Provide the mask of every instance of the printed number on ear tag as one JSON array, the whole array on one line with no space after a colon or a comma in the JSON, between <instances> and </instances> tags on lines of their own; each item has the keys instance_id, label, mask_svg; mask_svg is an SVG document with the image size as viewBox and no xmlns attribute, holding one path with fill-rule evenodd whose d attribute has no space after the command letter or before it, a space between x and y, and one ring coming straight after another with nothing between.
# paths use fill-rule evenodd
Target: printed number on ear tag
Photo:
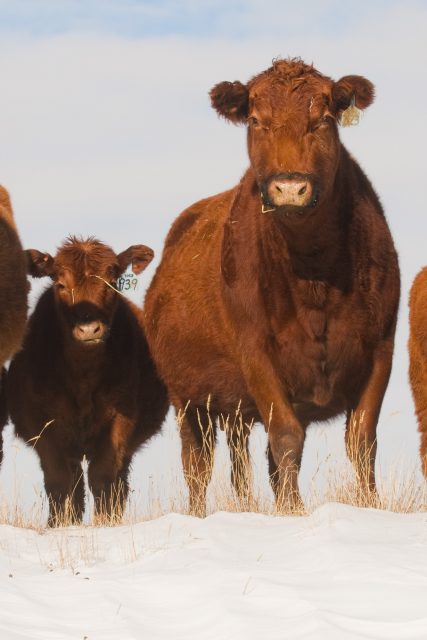
<instances>
[{"instance_id":1,"label":"printed number on ear tag","mask_svg":"<svg viewBox=\"0 0 427 640\"><path fill-rule=\"evenodd\" d=\"M118 278L116 285L118 290L122 292L125 291L133 291L137 289L138 281L136 275L132 272L127 272Z\"/></svg>"},{"instance_id":2,"label":"printed number on ear tag","mask_svg":"<svg viewBox=\"0 0 427 640\"><path fill-rule=\"evenodd\" d=\"M345 127L352 126L359 124L361 118L362 112L357 106L356 108L354 97L349 107L342 112L339 122L341 126Z\"/></svg>"}]
</instances>

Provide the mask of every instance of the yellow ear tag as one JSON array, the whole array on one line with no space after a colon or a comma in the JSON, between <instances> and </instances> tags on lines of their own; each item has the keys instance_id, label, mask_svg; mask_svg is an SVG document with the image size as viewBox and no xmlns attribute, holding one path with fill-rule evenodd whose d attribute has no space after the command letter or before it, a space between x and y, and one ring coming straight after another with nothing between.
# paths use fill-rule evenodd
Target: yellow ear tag
<instances>
[{"instance_id":1,"label":"yellow ear tag","mask_svg":"<svg viewBox=\"0 0 427 640\"><path fill-rule=\"evenodd\" d=\"M346 127L353 126L359 124L361 118L362 112L355 104L355 98L353 95L350 106L342 112L339 122L342 127Z\"/></svg>"}]
</instances>

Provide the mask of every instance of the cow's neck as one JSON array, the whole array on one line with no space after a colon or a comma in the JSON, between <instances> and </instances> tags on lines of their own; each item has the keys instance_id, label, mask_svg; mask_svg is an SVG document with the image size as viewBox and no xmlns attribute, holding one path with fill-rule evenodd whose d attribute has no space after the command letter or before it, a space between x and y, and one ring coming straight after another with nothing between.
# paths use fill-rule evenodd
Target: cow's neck
<instances>
[{"instance_id":1,"label":"cow's neck","mask_svg":"<svg viewBox=\"0 0 427 640\"><path fill-rule=\"evenodd\" d=\"M338 205L332 201L320 210L314 212L301 224L289 224L278 216L274 219L274 233L279 234L286 247L292 270L296 276L303 279L329 281L338 275L336 268L337 264L342 263L342 257L345 250L347 230L340 217Z\"/></svg>"},{"instance_id":2,"label":"cow's neck","mask_svg":"<svg viewBox=\"0 0 427 640\"><path fill-rule=\"evenodd\" d=\"M344 213L350 209L343 200L345 191L340 171L338 171L331 197L319 207L311 211L303 222L298 221L294 224L279 212L261 213L259 189L254 184L253 173L249 171L245 177L246 187L252 195L252 204L251 208L260 229L266 258L273 256L282 264L284 260L298 278L305 280L317 280L342 288L344 287L342 265L350 258L347 250L349 221Z\"/></svg>"}]
</instances>

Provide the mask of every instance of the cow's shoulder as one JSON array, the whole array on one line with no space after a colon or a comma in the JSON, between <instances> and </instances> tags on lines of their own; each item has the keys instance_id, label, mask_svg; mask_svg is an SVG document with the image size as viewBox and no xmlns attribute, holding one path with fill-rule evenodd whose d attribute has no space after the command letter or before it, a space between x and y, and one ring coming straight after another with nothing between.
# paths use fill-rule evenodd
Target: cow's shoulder
<instances>
[{"instance_id":1,"label":"cow's shoulder","mask_svg":"<svg viewBox=\"0 0 427 640\"><path fill-rule=\"evenodd\" d=\"M201 200L193 204L182 212L175 220L166 238L164 247L165 251L180 243L180 242L190 230L196 231L195 226L198 221L203 228L205 223L209 221L212 216L217 220L220 220L227 215L231 205L235 189L232 189Z\"/></svg>"}]
</instances>

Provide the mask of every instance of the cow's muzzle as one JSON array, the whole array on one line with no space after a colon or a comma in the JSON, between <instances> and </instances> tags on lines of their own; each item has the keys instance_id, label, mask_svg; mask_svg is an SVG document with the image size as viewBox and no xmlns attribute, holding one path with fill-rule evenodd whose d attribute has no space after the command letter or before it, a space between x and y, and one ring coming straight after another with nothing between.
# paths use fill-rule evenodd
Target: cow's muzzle
<instances>
[{"instance_id":1,"label":"cow's muzzle","mask_svg":"<svg viewBox=\"0 0 427 640\"><path fill-rule=\"evenodd\" d=\"M95 345L104 341L107 333L107 326L102 322L98 320L85 323L76 324L73 329L73 335L76 340L85 345Z\"/></svg>"},{"instance_id":2,"label":"cow's muzzle","mask_svg":"<svg viewBox=\"0 0 427 640\"><path fill-rule=\"evenodd\" d=\"M296 173L291 174L280 174L272 176L266 180L261 189L261 193L264 211L268 211L269 208L273 210L280 208L304 208L316 206L317 198L316 190L313 178L309 175Z\"/></svg>"}]
</instances>

